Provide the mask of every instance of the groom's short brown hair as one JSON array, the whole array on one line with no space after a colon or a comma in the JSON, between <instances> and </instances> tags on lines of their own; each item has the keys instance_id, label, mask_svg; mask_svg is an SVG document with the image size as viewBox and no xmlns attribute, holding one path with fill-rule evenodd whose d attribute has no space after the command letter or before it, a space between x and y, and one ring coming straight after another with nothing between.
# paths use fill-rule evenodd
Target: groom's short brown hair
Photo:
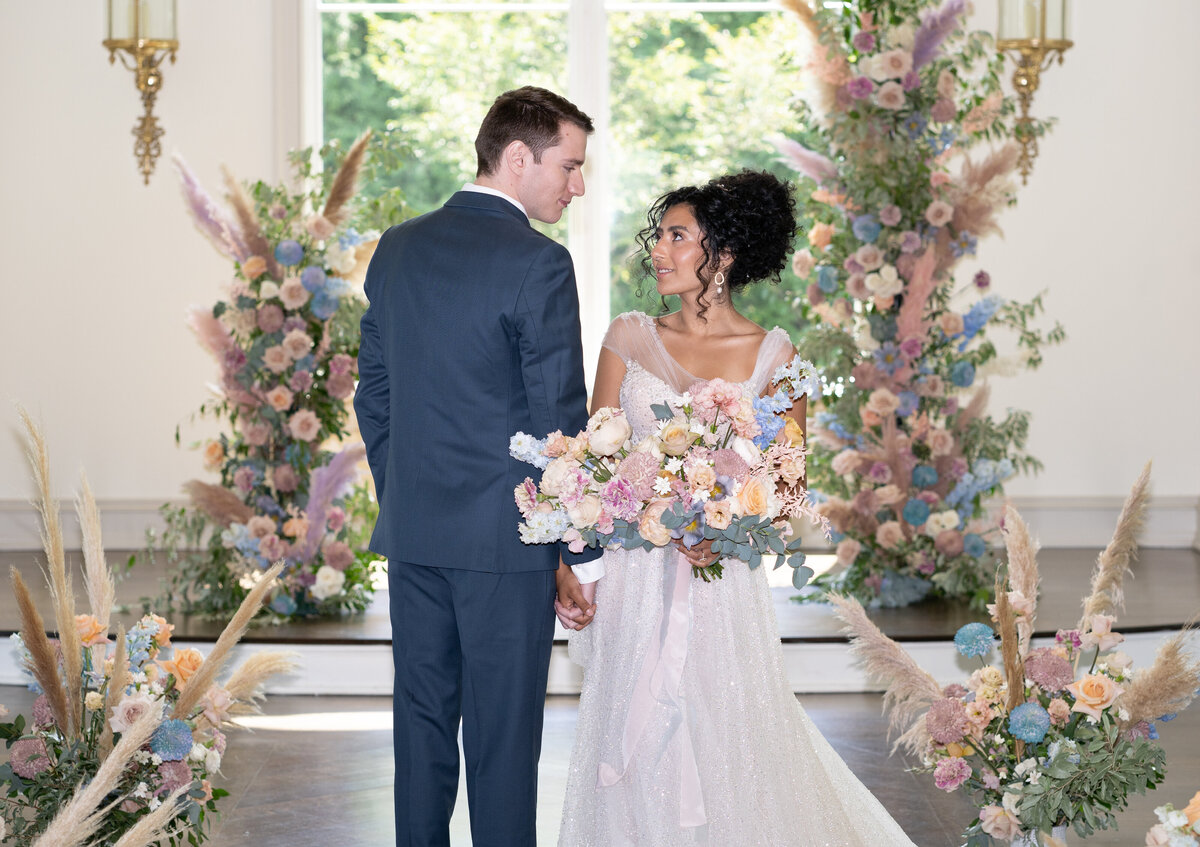
<instances>
[{"instance_id":1,"label":"groom's short brown hair","mask_svg":"<svg viewBox=\"0 0 1200 847\"><path fill-rule=\"evenodd\" d=\"M477 157L477 176L486 176L495 172L504 149L514 140L520 140L528 146L536 162L540 162L542 153L560 142L560 128L563 122L574 124L590 135L594 130L592 119L564 97L542 88L527 86L505 92L496 98L480 126L475 142Z\"/></svg>"}]
</instances>

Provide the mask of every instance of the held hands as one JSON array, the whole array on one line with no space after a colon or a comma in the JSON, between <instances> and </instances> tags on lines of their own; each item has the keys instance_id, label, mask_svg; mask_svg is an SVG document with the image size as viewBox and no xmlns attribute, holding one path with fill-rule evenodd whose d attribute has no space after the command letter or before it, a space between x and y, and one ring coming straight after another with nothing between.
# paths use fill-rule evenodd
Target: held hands
<instances>
[{"instance_id":1,"label":"held hands","mask_svg":"<svg viewBox=\"0 0 1200 847\"><path fill-rule=\"evenodd\" d=\"M673 543L694 568L704 568L716 564L721 557L711 551L712 539L704 539L702 542L692 547L685 546L681 540L677 540Z\"/></svg>"},{"instance_id":2,"label":"held hands","mask_svg":"<svg viewBox=\"0 0 1200 847\"><path fill-rule=\"evenodd\" d=\"M581 584L569 565L561 562L556 573L557 596L554 604L555 612L561 624L567 629L581 630L593 621L596 609L594 601L596 582Z\"/></svg>"}]
</instances>

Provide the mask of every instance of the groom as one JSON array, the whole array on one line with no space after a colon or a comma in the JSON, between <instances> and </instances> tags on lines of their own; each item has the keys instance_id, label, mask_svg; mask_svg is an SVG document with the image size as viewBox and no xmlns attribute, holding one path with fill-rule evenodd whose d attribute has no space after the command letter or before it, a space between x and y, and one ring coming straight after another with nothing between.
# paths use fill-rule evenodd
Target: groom
<instances>
[{"instance_id":1,"label":"groom","mask_svg":"<svg viewBox=\"0 0 1200 847\"><path fill-rule=\"evenodd\" d=\"M557 589L560 602L585 625L595 609L569 565L585 565L600 553L571 554L565 546L521 544L513 492L529 468L508 455L509 438L518 430L540 436L557 429L572 435L587 423L577 290L568 250L530 227L530 219L556 223L572 199L584 193L582 170L592 120L569 101L544 89L526 87L501 94L482 121L476 141L478 176L437 210L389 229L381 239L367 272L368 309L361 321L360 380L354 402L377 492L380 513L369 547L388 559L394 666L395 809L398 846L449 845L449 824L458 785L458 727L461 718L472 836L475 847L535 845L537 771Z\"/></svg>"}]
</instances>

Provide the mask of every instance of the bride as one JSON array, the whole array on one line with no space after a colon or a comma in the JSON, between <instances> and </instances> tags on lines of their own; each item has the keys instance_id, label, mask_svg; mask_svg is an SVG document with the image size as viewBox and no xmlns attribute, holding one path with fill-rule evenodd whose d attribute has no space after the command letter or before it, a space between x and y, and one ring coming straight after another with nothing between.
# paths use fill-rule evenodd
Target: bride
<instances>
[{"instance_id":1,"label":"bride","mask_svg":"<svg viewBox=\"0 0 1200 847\"><path fill-rule=\"evenodd\" d=\"M786 679L765 566L752 571L742 562L727 562L723 578L709 583L692 577L692 568L716 560L706 544L692 549L610 550L603 555L604 575L595 587L595 619L571 636L570 656L586 668L559 841L560 847L709 844L715 847L803 847L821 845L912 845L911 841L817 731L796 700ZM791 187L767 173L744 172L665 194L649 210L649 225L640 235L661 296L678 295L681 309L656 318L632 311L614 319L603 342L592 399L593 409L621 406L633 427L635 442L656 426L651 404L667 402L678 408L682 394L697 382L720 378L766 393L773 373L795 353L783 329L764 330L735 310L733 296L751 283L780 275L797 225ZM800 401L791 411L803 425L806 403Z\"/></svg>"}]
</instances>

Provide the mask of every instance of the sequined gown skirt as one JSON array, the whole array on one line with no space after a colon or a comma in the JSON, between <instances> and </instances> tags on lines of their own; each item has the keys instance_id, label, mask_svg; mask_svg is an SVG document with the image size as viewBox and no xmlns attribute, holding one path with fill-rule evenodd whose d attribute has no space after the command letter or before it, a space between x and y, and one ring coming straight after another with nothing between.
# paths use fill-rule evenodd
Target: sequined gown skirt
<instances>
[{"instance_id":1,"label":"sequined gown skirt","mask_svg":"<svg viewBox=\"0 0 1200 847\"><path fill-rule=\"evenodd\" d=\"M711 844L721 847L816 847L820 845L913 845L909 839L817 731L796 700L785 677L775 617L764 567L752 572L741 562L727 562L723 579L710 583L692 578L686 560L670 548L654 551L612 551L605 554L606 575L597 586L597 618L587 629L571 634L570 656L586 669L559 841L560 847Z\"/></svg>"}]
</instances>

